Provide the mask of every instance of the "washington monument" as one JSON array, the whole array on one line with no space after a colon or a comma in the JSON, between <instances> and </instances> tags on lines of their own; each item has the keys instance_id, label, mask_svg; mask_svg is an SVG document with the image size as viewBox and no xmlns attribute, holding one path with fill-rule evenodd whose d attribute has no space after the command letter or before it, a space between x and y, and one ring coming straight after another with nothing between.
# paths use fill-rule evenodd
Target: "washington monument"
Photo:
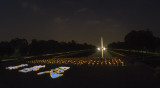
<instances>
[{"instance_id":1,"label":"washington monument","mask_svg":"<svg viewBox=\"0 0 160 88\"><path fill-rule=\"evenodd\" d=\"M103 52L107 49L103 46L103 37L101 37L101 48L98 48L99 51L102 50L101 53L102 51L102 59L104 55L103 56Z\"/></svg>"}]
</instances>

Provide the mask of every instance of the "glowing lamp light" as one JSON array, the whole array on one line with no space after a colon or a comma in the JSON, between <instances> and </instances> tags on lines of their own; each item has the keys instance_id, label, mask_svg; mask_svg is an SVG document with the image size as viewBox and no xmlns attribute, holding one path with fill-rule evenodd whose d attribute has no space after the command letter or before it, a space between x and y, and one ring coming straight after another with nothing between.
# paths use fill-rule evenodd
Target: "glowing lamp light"
<instances>
[{"instance_id":1,"label":"glowing lamp light","mask_svg":"<svg viewBox=\"0 0 160 88\"><path fill-rule=\"evenodd\" d=\"M69 67L58 67L61 69L67 70L71 68Z\"/></svg>"},{"instance_id":2,"label":"glowing lamp light","mask_svg":"<svg viewBox=\"0 0 160 88\"><path fill-rule=\"evenodd\" d=\"M23 64L16 66L12 66L6 67L6 69L13 70L13 69L17 69L23 67L28 66L28 64Z\"/></svg>"},{"instance_id":3,"label":"glowing lamp light","mask_svg":"<svg viewBox=\"0 0 160 88\"><path fill-rule=\"evenodd\" d=\"M21 72L25 73L33 71L37 71L41 68L45 68L45 65L37 65L39 66L34 66L30 68L25 68L21 70L18 71Z\"/></svg>"},{"instance_id":4,"label":"glowing lamp light","mask_svg":"<svg viewBox=\"0 0 160 88\"><path fill-rule=\"evenodd\" d=\"M65 73L63 72L67 70L71 68L70 67L57 67L59 68L51 69L51 71L46 71L37 73L37 75L41 75L46 73L50 73L51 78L57 78L63 76L63 74L58 74L61 73Z\"/></svg>"},{"instance_id":5,"label":"glowing lamp light","mask_svg":"<svg viewBox=\"0 0 160 88\"><path fill-rule=\"evenodd\" d=\"M106 48L103 48L103 50L106 50Z\"/></svg>"},{"instance_id":6,"label":"glowing lamp light","mask_svg":"<svg viewBox=\"0 0 160 88\"><path fill-rule=\"evenodd\" d=\"M53 72L57 74L62 73L64 73L64 70L57 68L52 70L54 71Z\"/></svg>"},{"instance_id":7,"label":"glowing lamp light","mask_svg":"<svg viewBox=\"0 0 160 88\"><path fill-rule=\"evenodd\" d=\"M63 74L56 74L52 71L50 71L50 74L51 78L57 78L63 76Z\"/></svg>"},{"instance_id":8,"label":"glowing lamp light","mask_svg":"<svg viewBox=\"0 0 160 88\"><path fill-rule=\"evenodd\" d=\"M100 48L96 48L99 50L100 50Z\"/></svg>"},{"instance_id":9,"label":"glowing lamp light","mask_svg":"<svg viewBox=\"0 0 160 88\"><path fill-rule=\"evenodd\" d=\"M46 73L50 73L50 71L44 71L46 72L41 72L37 73L37 75L41 75Z\"/></svg>"},{"instance_id":10,"label":"glowing lamp light","mask_svg":"<svg viewBox=\"0 0 160 88\"><path fill-rule=\"evenodd\" d=\"M69 67L58 67L60 68L55 68L53 71L58 74L61 73L65 73L63 72L67 70L71 68Z\"/></svg>"}]
</instances>

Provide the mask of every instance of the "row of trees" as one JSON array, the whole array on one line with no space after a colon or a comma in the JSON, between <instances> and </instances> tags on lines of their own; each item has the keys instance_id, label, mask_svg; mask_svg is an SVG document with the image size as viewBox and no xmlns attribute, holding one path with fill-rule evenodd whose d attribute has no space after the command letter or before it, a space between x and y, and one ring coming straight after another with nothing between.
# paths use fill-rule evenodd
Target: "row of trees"
<instances>
[{"instance_id":1,"label":"row of trees","mask_svg":"<svg viewBox=\"0 0 160 88\"><path fill-rule=\"evenodd\" d=\"M145 30L135 31L134 30L132 31L126 35L124 40L126 41L122 42L114 42L109 44L108 47L112 49L131 49L138 50L151 51L155 51L160 52L160 38L153 36L153 33L152 32L148 30Z\"/></svg>"},{"instance_id":2,"label":"row of trees","mask_svg":"<svg viewBox=\"0 0 160 88\"><path fill-rule=\"evenodd\" d=\"M95 46L87 44L88 43L80 44L79 44L73 40L70 42L60 42L53 40L49 40L47 41L43 40L39 40L33 39L31 43L29 44L27 40L26 39L22 39L16 38L8 42L6 41L0 42L0 57L6 57L15 56L13 57L22 56L35 55L48 54L60 52L64 52L77 50L90 49L94 49L95 47Z\"/></svg>"}]
</instances>

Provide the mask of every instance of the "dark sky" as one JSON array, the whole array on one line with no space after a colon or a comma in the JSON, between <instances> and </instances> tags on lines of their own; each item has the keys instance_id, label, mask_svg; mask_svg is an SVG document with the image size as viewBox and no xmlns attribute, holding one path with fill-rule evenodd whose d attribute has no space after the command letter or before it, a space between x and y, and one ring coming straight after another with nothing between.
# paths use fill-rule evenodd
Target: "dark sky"
<instances>
[{"instance_id":1,"label":"dark sky","mask_svg":"<svg viewBox=\"0 0 160 88\"><path fill-rule=\"evenodd\" d=\"M53 39L59 41L68 41L75 40L80 43L86 42L92 44L99 45L100 41L100 36L102 35L104 39L104 43L107 44L113 42L119 41L123 41L126 34L132 30L141 30L149 28L155 36L160 36L160 0L0 0L0 41L8 41L16 37L21 38L25 38L30 41L32 39L44 40L48 40Z\"/></svg>"}]
</instances>

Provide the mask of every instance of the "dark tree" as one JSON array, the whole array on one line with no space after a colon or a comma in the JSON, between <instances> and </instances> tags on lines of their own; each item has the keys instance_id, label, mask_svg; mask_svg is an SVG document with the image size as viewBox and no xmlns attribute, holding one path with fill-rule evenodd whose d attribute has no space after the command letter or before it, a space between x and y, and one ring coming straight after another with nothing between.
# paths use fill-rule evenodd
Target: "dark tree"
<instances>
[{"instance_id":1,"label":"dark tree","mask_svg":"<svg viewBox=\"0 0 160 88\"><path fill-rule=\"evenodd\" d=\"M127 46L126 45L124 42L114 42L112 43L111 43L107 46L111 49L126 49Z\"/></svg>"},{"instance_id":2,"label":"dark tree","mask_svg":"<svg viewBox=\"0 0 160 88\"><path fill-rule=\"evenodd\" d=\"M10 56L14 53L14 49L13 49L11 44L8 42L1 42L0 45L0 57L6 57Z\"/></svg>"},{"instance_id":3,"label":"dark tree","mask_svg":"<svg viewBox=\"0 0 160 88\"><path fill-rule=\"evenodd\" d=\"M10 42L11 45L14 50L13 56L23 56L28 54L28 43L26 39L22 39L16 38L14 40L13 38Z\"/></svg>"},{"instance_id":4,"label":"dark tree","mask_svg":"<svg viewBox=\"0 0 160 88\"><path fill-rule=\"evenodd\" d=\"M147 30L141 30L139 31L132 31L126 35L124 40L126 41L124 42L114 42L109 44L108 47L108 48L115 49L131 49L138 50L153 51L159 51L160 53L160 38L156 37L154 37L151 31Z\"/></svg>"},{"instance_id":5,"label":"dark tree","mask_svg":"<svg viewBox=\"0 0 160 88\"><path fill-rule=\"evenodd\" d=\"M155 43L156 49L154 49L158 52L160 52L160 38L156 37L155 39Z\"/></svg>"},{"instance_id":6,"label":"dark tree","mask_svg":"<svg viewBox=\"0 0 160 88\"><path fill-rule=\"evenodd\" d=\"M0 45L0 56L3 57L7 57L12 56L16 57L19 56L34 55L51 54L60 52L64 52L80 50L89 49L95 49L95 46L86 44L87 43L83 44L78 44L76 41L72 40L73 41L66 43L67 42L62 42L58 43L60 42L53 40L44 41L46 40L39 40L33 39L31 43L31 44L28 45L28 43L26 39L22 39L17 38L13 39L9 42L1 42Z\"/></svg>"},{"instance_id":7,"label":"dark tree","mask_svg":"<svg viewBox=\"0 0 160 88\"><path fill-rule=\"evenodd\" d=\"M155 49L155 38L152 33L152 32L147 30L147 31L142 30L140 31L132 31L125 36L125 42L127 46L128 44L128 48L132 49L141 50L145 50L154 51Z\"/></svg>"}]
</instances>

